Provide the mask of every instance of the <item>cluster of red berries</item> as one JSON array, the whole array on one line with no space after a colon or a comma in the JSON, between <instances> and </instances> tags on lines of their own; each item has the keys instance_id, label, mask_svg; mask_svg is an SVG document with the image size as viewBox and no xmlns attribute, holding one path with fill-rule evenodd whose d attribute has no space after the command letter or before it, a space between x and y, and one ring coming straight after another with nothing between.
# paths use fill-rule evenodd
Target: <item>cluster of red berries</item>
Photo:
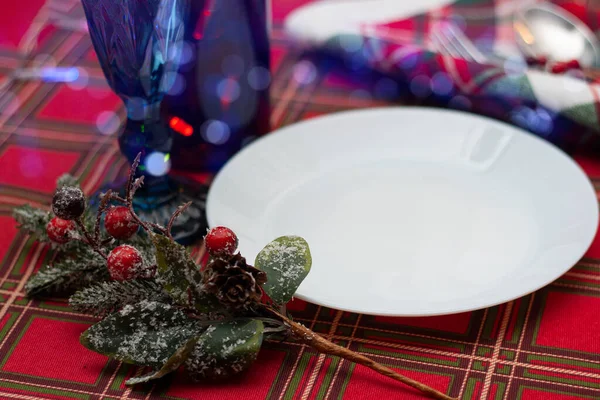
<instances>
[{"instance_id":1,"label":"cluster of red berries","mask_svg":"<svg viewBox=\"0 0 600 400\"><path fill-rule=\"evenodd\" d=\"M549 66L550 71L555 74L561 74L567 72L571 70L578 70L582 68L578 60L574 59L569 61L549 63L549 59L545 56L538 56L536 57L528 57L526 60L527 64L533 66L545 67Z\"/></svg>"},{"instance_id":2,"label":"cluster of red berries","mask_svg":"<svg viewBox=\"0 0 600 400\"><path fill-rule=\"evenodd\" d=\"M64 187L57 190L53 198L52 209L55 215L46 226L46 232L50 240L59 244L64 244L74 239L76 230L76 221L80 219L86 209L85 197L81 189L74 187ZM144 264L142 255L135 247L128 245L120 245L112 250L107 258L107 266L112 279L122 281L139 277L144 271ZM139 224L136 220L128 207L122 206L112 206L106 213L104 224L106 230L114 239L126 240L135 235L139 228ZM210 230L205 237L205 244L210 256L229 255L234 253L238 245L238 238L231 229L220 226Z\"/></svg>"},{"instance_id":3,"label":"cluster of red berries","mask_svg":"<svg viewBox=\"0 0 600 400\"><path fill-rule=\"evenodd\" d=\"M50 240L59 244L64 244L74 239L76 230L76 221L85 213L85 197L81 189L74 187L62 187L56 191L52 203L52 210L55 215L46 226L46 232ZM111 251L107 260L107 267L112 278L116 280L127 280L138 276L143 269L143 259L141 253L132 246L120 245ZM122 206L113 206L106 213L104 224L106 230L113 238L123 240L131 238L139 229L139 224L134 218L128 207Z\"/></svg>"}]
</instances>

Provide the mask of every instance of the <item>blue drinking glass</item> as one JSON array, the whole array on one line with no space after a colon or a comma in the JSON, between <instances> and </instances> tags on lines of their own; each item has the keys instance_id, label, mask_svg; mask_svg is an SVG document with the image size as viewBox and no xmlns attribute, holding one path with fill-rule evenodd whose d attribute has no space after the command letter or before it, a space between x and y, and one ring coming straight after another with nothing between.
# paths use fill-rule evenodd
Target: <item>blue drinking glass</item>
<instances>
[{"instance_id":1,"label":"blue drinking glass","mask_svg":"<svg viewBox=\"0 0 600 400\"><path fill-rule=\"evenodd\" d=\"M184 217L180 217L173 227L173 237L180 242L189 243L206 232L206 219L204 211L205 187L169 177L168 173L173 142L172 131L161 114L161 103L166 93L174 83L184 38L190 0L82 0L92 42L104 74L111 88L123 101L127 110L127 119L119 136L120 149L130 162L141 152L142 159L138 173L145 175L145 185L136 196L134 205L139 213L148 220L164 224L177 207L187 201L194 202Z\"/></svg>"}]
</instances>

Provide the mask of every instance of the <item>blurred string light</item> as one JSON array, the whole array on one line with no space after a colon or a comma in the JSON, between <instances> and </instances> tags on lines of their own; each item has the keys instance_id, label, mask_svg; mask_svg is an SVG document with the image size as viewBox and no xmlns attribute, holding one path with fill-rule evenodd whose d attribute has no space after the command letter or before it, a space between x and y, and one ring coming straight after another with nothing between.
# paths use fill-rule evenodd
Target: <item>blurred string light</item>
<instances>
[{"instance_id":1,"label":"blurred string light","mask_svg":"<svg viewBox=\"0 0 600 400\"><path fill-rule=\"evenodd\" d=\"M148 174L155 176L163 176L167 174L171 169L171 165L170 154L166 153L158 152L151 152L146 158L144 162L145 167Z\"/></svg>"},{"instance_id":2,"label":"blurred string light","mask_svg":"<svg viewBox=\"0 0 600 400\"><path fill-rule=\"evenodd\" d=\"M58 67L46 67L40 69L39 75L41 79L45 82L73 82L77 80L80 76L79 69L75 67L64 68Z\"/></svg>"},{"instance_id":3,"label":"blurred string light","mask_svg":"<svg viewBox=\"0 0 600 400\"><path fill-rule=\"evenodd\" d=\"M188 137L192 135L193 135L194 131L193 127L179 117L172 117L169 122L169 126L176 132L184 136Z\"/></svg>"},{"instance_id":4,"label":"blurred string light","mask_svg":"<svg viewBox=\"0 0 600 400\"><path fill-rule=\"evenodd\" d=\"M82 90L88 87L89 79L89 75L87 71L83 68L79 68L78 71L78 77L74 80L66 83L69 88L76 91ZM109 91L104 91L105 94Z\"/></svg>"}]
</instances>

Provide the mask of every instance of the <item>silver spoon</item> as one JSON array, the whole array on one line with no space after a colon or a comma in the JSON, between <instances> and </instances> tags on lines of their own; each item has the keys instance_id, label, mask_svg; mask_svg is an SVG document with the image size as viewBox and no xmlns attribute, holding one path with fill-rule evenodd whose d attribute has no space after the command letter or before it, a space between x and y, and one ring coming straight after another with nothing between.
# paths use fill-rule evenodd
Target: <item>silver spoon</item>
<instances>
[{"instance_id":1,"label":"silver spoon","mask_svg":"<svg viewBox=\"0 0 600 400\"><path fill-rule=\"evenodd\" d=\"M525 55L533 57L546 56L550 61L563 62L577 59L582 67L587 68L600 67L600 43L592 31L577 18L560 7L547 3L540 3L523 9L515 13L513 20L513 27L519 48Z\"/></svg>"}]
</instances>

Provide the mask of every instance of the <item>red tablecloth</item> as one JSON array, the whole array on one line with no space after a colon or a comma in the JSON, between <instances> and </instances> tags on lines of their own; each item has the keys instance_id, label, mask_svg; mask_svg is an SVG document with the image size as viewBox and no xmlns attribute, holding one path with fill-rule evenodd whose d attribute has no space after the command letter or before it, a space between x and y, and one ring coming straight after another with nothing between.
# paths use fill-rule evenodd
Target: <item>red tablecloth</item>
<instances>
[{"instance_id":1,"label":"red tablecloth","mask_svg":"<svg viewBox=\"0 0 600 400\"><path fill-rule=\"evenodd\" d=\"M53 399L57 398L108 399L128 398L203 399L363 399L380 398L419 399L423 396L369 370L332 357L325 357L297 344L267 343L251 373L224 385L189 384L178 374L142 390L124 387L125 378L140 372L138 368L107 359L80 346L78 336L94 319L71 311L63 300L30 300L24 297L23 286L34 271L49 260L47 249L17 231L11 216L12 207L27 202L47 208L57 176L67 171L80 177L88 194L127 169L113 136L100 135L98 125L105 126L112 112L121 112L121 103L107 88L86 34L69 28L50 26L40 34L39 57L50 56L58 65L83 67L87 73L87 85L56 84L19 80L12 83L0 99L0 399ZM497 307L467 313L431 318L391 318L345 313L296 300L289 305L298 320L342 345L370 356L391 367L461 399L600 399L600 242L598 238L584 259L557 281L535 293ZM296 65L304 60L283 37L280 26L285 14L308 0L274 0L272 120L274 127L338 110L382 105L362 89L346 83L333 70L302 86L293 77ZM11 73L20 60L18 45L35 19L43 0L2 0L0 16L0 77ZM595 182L600 176L600 159L575 157ZM55 1L62 13L76 13L77 1Z\"/></svg>"}]
</instances>

